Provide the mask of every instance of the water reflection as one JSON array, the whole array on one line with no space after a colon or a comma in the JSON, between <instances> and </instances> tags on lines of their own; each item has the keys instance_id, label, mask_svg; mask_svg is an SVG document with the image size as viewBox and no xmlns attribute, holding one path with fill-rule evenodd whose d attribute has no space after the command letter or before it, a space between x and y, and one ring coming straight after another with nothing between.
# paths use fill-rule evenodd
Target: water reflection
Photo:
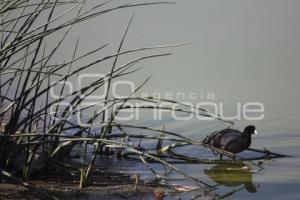
<instances>
[{"instance_id":1,"label":"water reflection","mask_svg":"<svg viewBox=\"0 0 300 200\"><path fill-rule=\"evenodd\" d=\"M249 192L251 193L255 193L257 191L256 187L253 183L252 178L252 173L250 169L245 165L241 162L235 162L233 163L218 164L208 169L204 170L205 174L218 184L223 185L229 187L244 185L245 189Z\"/></svg>"}]
</instances>

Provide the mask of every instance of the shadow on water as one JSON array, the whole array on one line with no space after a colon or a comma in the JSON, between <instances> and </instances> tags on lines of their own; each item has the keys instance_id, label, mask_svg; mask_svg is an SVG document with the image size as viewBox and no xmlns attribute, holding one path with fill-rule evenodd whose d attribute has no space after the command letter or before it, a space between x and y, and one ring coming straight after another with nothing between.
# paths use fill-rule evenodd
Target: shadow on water
<instances>
[{"instance_id":1,"label":"shadow on water","mask_svg":"<svg viewBox=\"0 0 300 200\"><path fill-rule=\"evenodd\" d=\"M209 169L204 169L204 173L216 183L219 185L222 185L227 187L231 187L244 186L247 191L251 193L255 193L257 192L257 188L256 187L253 183L253 179L252 178L253 172L246 165L241 162L237 161L238 162L219 164L215 165Z\"/></svg>"}]
</instances>

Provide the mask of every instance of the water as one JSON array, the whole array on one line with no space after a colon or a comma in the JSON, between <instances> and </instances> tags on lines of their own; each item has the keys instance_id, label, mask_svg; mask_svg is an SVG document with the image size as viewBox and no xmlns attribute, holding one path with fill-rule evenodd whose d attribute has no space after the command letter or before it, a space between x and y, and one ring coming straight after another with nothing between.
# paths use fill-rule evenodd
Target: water
<instances>
[{"instance_id":1,"label":"water","mask_svg":"<svg viewBox=\"0 0 300 200\"><path fill-rule=\"evenodd\" d=\"M105 43L110 43L100 56L108 55L116 52L123 33L132 14L136 14L123 46L123 50L150 46L172 44L182 42L193 41L190 45L161 50L156 50L119 57L118 66L133 58L146 55L150 53L173 52L171 56L144 61L137 65L144 69L124 78L133 82L135 87L151 74L151 79L136 96L146 93L150 95L157 94L163 97L170 96L174 100L190 103L195 105L200 102L211 102L218 107L207 106L209 110L220 112L222 110L225 116L234 116L241 113L239 106L251 102L261 103L264 108L264 117L259 120L248 120L244 116L239 119L234 119L235 124L234 128L242 129L249 124L254 124L260 133L258 137L253 137L252 147L260 149L266 148L274 152L290 155L292 157L276 159L264 164L264 170L256 172L227 169L232 167L225 165L192 164L176 166L190 175L197 177L212 184L218 184L217 194L221 196L236 190L228 199L298 199L300 180L300 123L299 90L300 36L299 15L300 1L288 0L251 0L246 1L234 0L225 1L219 0L191 0L187 1L177 1L178 5L160 5L123 10L102 16L75 27L64 46L63 53L58 55L56 59L60 60L71 56L78 36L80 36L78 55L86 53L88 49L94 49ZM165 125L167 130L200 140L210 133L227 125L216 121L204 121L195 119L185 120L177 120L171 117L169 112L162 120L152 120L148 118L142 118L132 122L156 128L161 128ZM142 165L134 163L123 163L111 161L109 165L126 171L130 173L141 173L142 178L146 179L154 176ZM183 154L204 157L213 157L208 151L194 147L187 147L176 150ZM191 181L185 179L173 171L168 177L171 183L191 186L195 184ZM90 68L87 72L92 74L99 73L107 73L112 65L109 61ZM199 194L195 191L181 194L183 199L188 199ZM111 2L107 7L111 7L125 3L120 0ZM154 163L153 168L163 173L162 167ZM123 86L117 93L122 94L129 89ZM133 3L147 2L147 0L129 1ZM97 1L89 1L90 7ZM169 196L165 199L172 199L175 197ZM98 58L99 54L93 57Z\"/></svg>"},{"instance_id":2,"label":"water","mask_svg":"<svg viewBox=\"0 0 300 200\"><path fill-rule=\"evenodd\" d=\"M260 136L253 138L252 147L262 149L265 147L274 152L286 154L292 156L291 158L280 158L267 161L263 164L264 169L260 170L254 166L255 170L243 169L244 165L240 163L228 164L181 164L175 165L182 171L212 185L217 185L218 190L213 191L220 197L230 194L228 198L233 199L296 199L299 194L298 188L300 183L300 169L299 171L300 160L297 152L299 152L299 136L291 131L289 137L287 131L279 133L263 135L263 130ZM130 165L116 161L112 166L130 173L140 173L143 180L144 179L154 178L153 174L143 165L131 163ZM179 148L176 151L181 154L202 158L209 158L218 159L218 156L215 156L208 151L195 146L189 146L191 147ZM185 178L177 173L173 171L167 175L167 180L172 184L177 184L183 186L198 186L194 182ZM202 190L183 193L179 195L183 199L188 199L203 194ZM151 164L153 168L162 174L166 174L163 168L160 164ZM252 153L244 152L240 156L247 157L256 156ZM193 135L195 138L204 138L198 133ZM199 127L195 126L186 128L187 130L192 129L196 129ZM169 196L165 199L174 199L174 196Z\"/></svg>"},{"instance_id":3,"label":"water","mask_svg":"<svg viewBox=\"0 0 300 200\"><path fill-rule=\"evenodd\" d=\"M215 94L214 103L224 103L224 115L233 116L237 113L237 103L259 102L264 105L264 118L255 122L243 118L235 121L235 128L242 129L249 124L254 124L260 133L258 137L253 138L252 147L260 149L266 148L272 151L293 156L289 158L275 159L264 165L264 170L257 172L229 172L225 170L227 166L211 165L177 165L180 169L192 175L219 185L218 194L222 195L247 185L228 199L297 199L300 194L299 190L300 178L300 160L299 156L300 146L300 108L298 104L300 100L299 86L300 40L299 12L300 2L291 0L285 1L274 0L258 1L207 1L189 0L191 1L181 1L175 6L159 6L129 10L124 10L117 14L110 15L103 19L112 19L110 24L102 24L103 30L99 30L94 26L94 31L86 33L89 37L85 44L94 45L96 36L101 31L104 41L111 41L112 47L117 46L116 38L120 38L125 25L128 21L132 12L136 13L133 23L126 40L124 49L160 44L159 45L188 41L195 41L190 45L171 49L173 56L142 63L144 70L129 78L135 82L139 82L148 75L152 74L152 80L141 90L149 94L158 93L163 96L167 93L172 93L174 98L179 93L188 94L192 92L198 94L196 99L185 98L173 100L187 101L195 104L199 102L208 101L207 94L211 92ZM199 122L195 120L182 121L167 119L160 121L137 121L153 127L160 128L165 124L167 129L193 138L202 139L205 135L223 126L216 122ZM198 149L188 149L182 148L180 153L192 155L199 155ZM176 179L175 183L194 184L188 181L176 180L183 177L171 172L170 179ZM186 193L182 198L190 198L197 193ZM142 167L138 165L133 167L133 171Z\"/></svg>"},{"instance_id":4,"label":"water","mask_svg":"<svg viewBox=\"0 0 300 200\"><path fill-rule=\"evenodd\" d=\"M264 169L260 170L254 166L255 170L246 169L244 164L237 162L226 164L177 164L176 167L188 174L198 178L203 181L212 185L216 185L217 189L212 193L217 195L220 197L229 195L229 199L296 199L299 194L298 188L300 181L299 158L297 154L299 147L288 147L283 145L279 148L268 146L268 142L264 145L275 152L285 153L294 157L291 158L284 158L274 159L270 161L266 161L263 165ZM141 163L118 161L113 161L109 160L109 165L113 168L132 174L139 173L143 180L154 178L154 175ZM188 187L198 187L194 182L171 170L165 171L163 167L159 164L150 164L154 169L162 175L166 175L166 180L172 184ZM203 149L195 146L191 146L186 148L177 148L178 153L200 158L210 158L217 159L218 157ZM184 199L189 199L198 195L203 195L203 191L201 189L183 193L177 195ZM255 143L258 140L263 140L259 138L256 138L253 143L252 147L261 147ZM240 155L245 157L254 155L252 153L245 153L245 152ZM166 199L173 199L176 197L168 195ZM106 167L108 166L106 162L104 162ZM102 159L100 163L104 163ZM150 195L149 199L153 198Z\"/></svg>"}]
</instances>

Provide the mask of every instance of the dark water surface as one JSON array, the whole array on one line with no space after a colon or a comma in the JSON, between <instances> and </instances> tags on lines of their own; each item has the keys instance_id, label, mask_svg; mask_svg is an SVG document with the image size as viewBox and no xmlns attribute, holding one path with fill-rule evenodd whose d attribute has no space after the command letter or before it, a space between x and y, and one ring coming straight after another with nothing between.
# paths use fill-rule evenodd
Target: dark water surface
<instances>
[{"instance_id":1,"label":"dark water surface","mask_svg":"<svg viewBox=\"0 0 300 200\"><path fill-rule=\"evenodd\" d=\"M217 185L218 189L214 192L221 197L228 194L228 199L297 199L300 194L299 188L300 182L300 160L298 155L299 149L299 138L298 133L286 132L263 135L263 130L260 136L254 138L252 147L262 149L265 147L274 152L286 154L292 156L291 158L282 158L274 159L263 164L264 169L260 170L254 166L255 170L244 169L245 165L241 163L217 164L176 164L178 168L188 174L196 177L204 181L213 185ZM137 164L133 163L125 165L117 161L111 166L123 168L124 171L134 173L141 173L142 178L147 179L154 176L141 164ZM177 149L178 153L201 158L207 158L218 159L218 157L206 150L193 146L182 148ZM167 177L170 183L188 186L196 186L192 181L187 179L173 171ZM203 193L200 192L194 191L181 194L182 199L189 199ZM162 166L158 164L153 164L153 168L164 174ZM251 152L244 152L239 155L246 157L251 157L256 156ZM197 138L202 137L195 133L193 136ZM169 196L165 199L175 199L175 197ZM230 193L235 190L234 194Z\"/></svg>"}]
</instances>

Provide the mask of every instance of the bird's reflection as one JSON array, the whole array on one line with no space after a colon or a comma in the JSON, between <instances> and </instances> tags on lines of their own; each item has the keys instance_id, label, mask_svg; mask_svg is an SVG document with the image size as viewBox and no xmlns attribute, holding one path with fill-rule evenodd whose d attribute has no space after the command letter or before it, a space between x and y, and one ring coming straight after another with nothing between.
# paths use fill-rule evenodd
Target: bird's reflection
<instances>
[{"instance_id":1,"label":"bird's reflection","mask_svg":"<svg viewBox=\"0 0 300 200\"><path fill-rule=\"evenodd\" d=\"M255 193L257 191L255 186L252 181L252 173L250 169L245 165L241 162L233 162L235 163L230 163L218 164L214 166L209 169L204 170L205 174L218 184L231 187L234 186L239 186L244 184L245 189L249 192L251 193Z\"/></svg>"}]
</instances>

